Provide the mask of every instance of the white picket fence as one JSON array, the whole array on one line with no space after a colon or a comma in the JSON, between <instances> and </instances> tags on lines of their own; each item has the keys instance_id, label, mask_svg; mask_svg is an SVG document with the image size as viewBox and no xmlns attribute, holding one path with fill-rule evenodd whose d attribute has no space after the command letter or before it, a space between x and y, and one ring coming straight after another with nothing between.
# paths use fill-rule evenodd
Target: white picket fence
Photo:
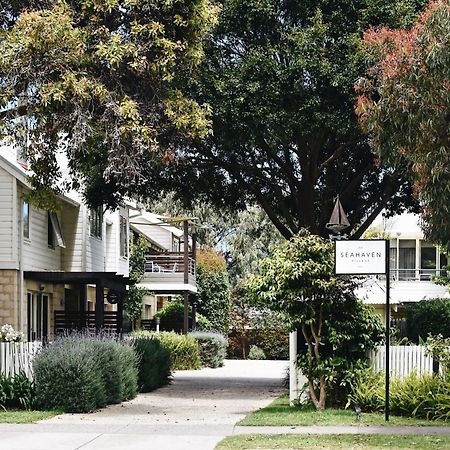
<instances>
[{"instance_id":1,"label":"white picket fence","mask_svg":"<svg viewBox=\"0 0 450 450\"><path fill-rule=\"evenodd\" d=\"M12 376L22 371L26 374L29 379L32 379L33 372L32 371L32 361L35 355L39 352L42 347L42 342L0 342L0 373L7 375Z\"/></svg>"},{"instance_id":2,"label":"white picket fence","mask_svg":"<svg viewBox=\"0 0 450 450\"><path fill-rule=\"evenodd\" d=\"M428 374L433 373L433 361L432 357L425 354L425 347L421 346L390 346L390 372L391 376L396 376L403 378L407 376L414 371L419 375ZM380 346L375 350L369 351L369 358L372 364L372 367L377 371L384 371L385 369L386 357L385 359L386 351L384 346Z\"/></svg>"}]
</instances>

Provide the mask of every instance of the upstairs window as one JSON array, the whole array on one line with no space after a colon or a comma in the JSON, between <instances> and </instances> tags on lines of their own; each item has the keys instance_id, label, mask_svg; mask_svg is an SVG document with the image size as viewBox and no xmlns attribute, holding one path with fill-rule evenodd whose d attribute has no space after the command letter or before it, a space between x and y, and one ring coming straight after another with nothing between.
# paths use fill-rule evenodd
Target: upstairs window
<instances>
[{"instance_id":1,"label":"upstairs window","mask_svg":"<svg viewBox=\"0 0 450 450\"><path fill-rule=\"evenodd\" d=\"M30 207L28 202L23 202L22 205L22 214L23 234L23 238L28 239L30 239Z\"/></svg>"},{"instance_id":2,"label":"upstairs window","mask_svg":"<svg viewBox=\"0 0 450 450\"><path fill-rule=\"evenodd\" d=\"M59 247L65 248L65 243L57 214L53 212L48 212L48 246L54 248L55 242L55 236L56 238L56 242Z\"/></svg>"},{"instance_id":3,"label":"upstairs window","mask_svg":"<svg viewBox=\"0 0 450 450\"><path fill-rule=\"evenodd\" d=\"M90 235L94 237L96 237L100 239L102 238L102 228L103 216L102 207L100 206L101 207L94 208L90 210Z\"/></svg>"},{"instance_id":4,"label":"upstairs window","mask_svg":"<svg viewBox=\"0 0 450 450\"><path fill-rule=\"evenodd\" d=\"M123 257L128 257L128 230L127 221L125 217L121 216L120 217L120 256Z\"/></svg>"}]
</instances>

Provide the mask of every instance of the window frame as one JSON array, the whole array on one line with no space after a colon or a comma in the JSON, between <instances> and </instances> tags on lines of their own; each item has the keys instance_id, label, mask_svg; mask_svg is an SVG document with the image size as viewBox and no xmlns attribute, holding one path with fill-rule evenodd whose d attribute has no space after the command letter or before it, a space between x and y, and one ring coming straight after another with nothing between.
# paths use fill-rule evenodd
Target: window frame
<instances>
[{"instance_id":1,"label":"window frame","mask_svg":"<svg viewBox=\"0 0 450 450\"><path fill-rule=\"evenodd\" d=\"M30 223L31 225L30 216L31 210L29 202L27 202L23 200L22 203L21 213L22 221L22 238L28 241L32 240L31 239L31 230ZM25 216L25 207L27 212Z\"/></svg>"},{"instance_id":2,"label":"window frame","mask_svg":"<svg viewBox=\"0 0 450 450\"><path fill-rule=\"evenodd\" d=\"M119 222L119 254L121 258L127 259L129 255L128 254L128 222L126 217L120 214L119 217L120 217Z\"/></svg>"},{"instance_id":3,"label":"window frame","mask_svg":"<svg viewBox=\"0 0 450 450\"><path fill-rule=\"evenodd\" d=\"M102 206L98 206L100 207L90 209L89 218L90 226L89 228L90 236L101 240L103 237L103 213Z\"/></svg>"}]
</instances>

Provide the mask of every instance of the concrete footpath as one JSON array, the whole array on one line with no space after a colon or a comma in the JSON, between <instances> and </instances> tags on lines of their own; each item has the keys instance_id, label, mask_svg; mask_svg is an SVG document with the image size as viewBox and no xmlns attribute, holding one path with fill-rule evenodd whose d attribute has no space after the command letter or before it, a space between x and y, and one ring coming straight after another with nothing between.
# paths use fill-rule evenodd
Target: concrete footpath
<instances>
[{"instance_id":1,"label":"concrete footpath","mask_svg":"<svg viewBox=\"0 0 450 450\"><path fill-rule=\"evenodd\" d=\"M213 449L222 438L233 433L234 425L252 411L267 405L282 392L282 382L288 365L287 361L237 361L231 360L226 362L223 368L194 371L182 371L175 373L173 383L152 393L138 395L137 399L118 405L114 405L97 412L89 414L65 414L35 424L23 425L0 425L0 449L17 450L68 450L83 449L88 450L143 449L174 450L197 449L204 450Z\"/></svg>"},{"instance_id":2,"label":"concrete footpath","mask_svg":"<svg viewBox=\"0 0 450 450\"><path fill-rule=\"evenodd\" d=\"M139 450L143 449L172 450L211 450L226 436L237 434L431 434L450 434L450 427L414 427L322 426L288 427L242 427L234 425L249 413L268 404L283 391L281 385L288 362L278 361L227 361L224 368L177 372L171 385L151 393L138 395L136 399L89 414L64 414L35 424L19 425L0 424L0 449L11 450Z\"/></svg>"}]
</instances>

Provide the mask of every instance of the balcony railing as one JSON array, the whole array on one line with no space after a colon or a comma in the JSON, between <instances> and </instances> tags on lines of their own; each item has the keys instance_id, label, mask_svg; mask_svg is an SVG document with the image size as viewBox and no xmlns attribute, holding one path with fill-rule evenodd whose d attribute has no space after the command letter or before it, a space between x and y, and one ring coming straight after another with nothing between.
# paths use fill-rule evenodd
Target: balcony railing
<instances>
[{"instance_id":1,"label":"balcony railing","mask_svg":"<svg viewBox=\"0 0 450 450\"><path fill-rule=\"evenodd\" d=\"M398 281L429 281L435 276L448 276L447 270L441 269L390 269L391 280Z\"/></svg>"},{"instance_id":2,"label":"balcony railing","mask_svg":"<svg viewBox=\"0 0 450 450\"><path fill-rule=\"evenodd\" d=\"M185 266L184 255L179 253L164 253L166 254L154 255L147 255L145 259L145 273L184 273L186 270ZM188 274L194 276L196 275L196 266L194 258L190 257L188 259L187 270Z\"/></svg>"}]
</instances>

